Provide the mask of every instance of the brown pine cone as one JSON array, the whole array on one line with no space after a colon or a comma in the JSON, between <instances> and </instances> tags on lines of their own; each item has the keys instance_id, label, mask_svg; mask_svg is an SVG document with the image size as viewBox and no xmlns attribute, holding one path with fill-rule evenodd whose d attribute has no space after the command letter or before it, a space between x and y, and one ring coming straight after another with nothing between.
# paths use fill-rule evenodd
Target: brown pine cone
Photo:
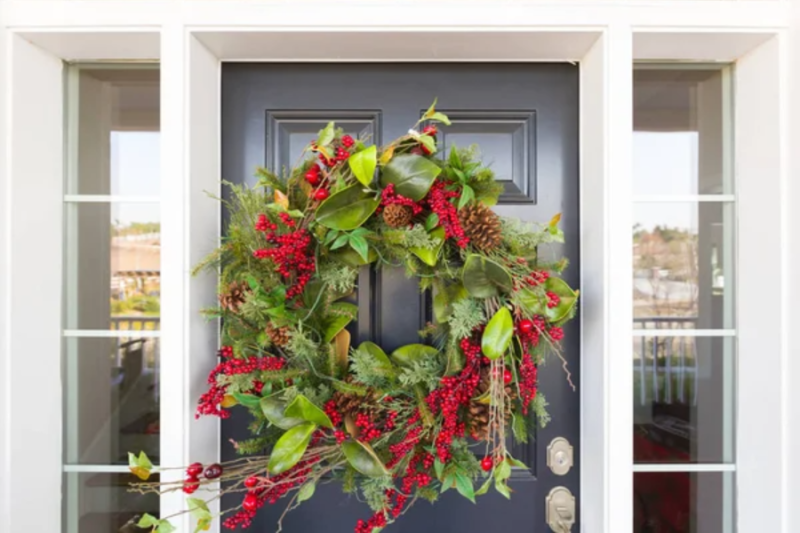
<instances>
[{"instance_id":1,"label":"brown pine cone","mask_svg":"<svg viewBox=\"0 0 800 533\"><path fill-rule=\"evenodd\" d=\"M489 424L491 413L489 404L482 403L474 399L469 403L468 416L468 433L478 440L485 440L489 438ZM515 388L510 385L505 385L506 400L504 406L504 416L506 425L510 420L513 400L517 399L517 394ZM475 392L475 398L479 397L488 391L491 387L489 366L481 369L481 378Z\"/></svg>"},{"instance_id":2,"label":"brown pine cone","mask_svg":"<svg viewBox=\"0 0 800 533\"><path fill-rule=\"evenodd\" d=\"M239 308L245 301L246 292L250 290L247 284L243 282L231 282L228 286L227 290L223 293L219 294L218 299L221 307L229 311L234 313L238 312Z\"/></svg>"},{"instance_id":3,"label":"brown pine cone","mask_svg":"<svg viewBox=\"0 0 800 533\"><path fill-rule=\"evenodd\" d=\"M385 207L383 211L383 218L387 225L393 228L397 228L404 227L410 224L413 217L413 212L411 208L407 206L398 204L390 204Z\"/></svg>"},{"instance_id":4,"label":"brown pine cone","mask_svg":"<svg viewBox=\"0 0 800 533\"><path fill-rule=\"evenodd\" d=\"M266 332L269 337L271 341L275 346L282 347L287 345L290 339L290 328L285 326L283 327L274 327L271 325L267 325Z\"/></svg>"},{"instance_id":5,"label":"brown pine cone","mask_svg":"<svg viewBox=\"0 0 800 533\"><path fill-rule=\"evenodd\" d=\"M368 388L366 394L362 395L350 392L343 392L338 390L333 393L332 398L336 406L338 412L344 416L351 415L354 419L358 412L365 412L371 416L377 410L376 407L380 398L380 394L372 388ZM353 382L352 374L345 379L346 382Z\"/></svg>"},{"instance_id":6,"label":"brown pine cone","mask_svg":"<svg viewBox=\"0 0 800 533\"><path fill-rule=\"evenodd\" d=\"M471 244L482 251L489 251L495 248L500 244L502 239L501 232L501 223L499 217L487 206L481 203L474 203L464 207L458 211L459 220L466 235L470 240Z\"/></svg>"}]
</instances>

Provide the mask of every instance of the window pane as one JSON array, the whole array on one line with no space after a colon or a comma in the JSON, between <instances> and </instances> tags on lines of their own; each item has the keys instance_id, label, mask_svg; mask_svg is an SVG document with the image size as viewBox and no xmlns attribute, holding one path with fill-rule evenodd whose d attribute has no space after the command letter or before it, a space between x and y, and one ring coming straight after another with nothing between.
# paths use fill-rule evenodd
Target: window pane
<instances>
[{"instance_id":1,"label":"window pane","mask_svg":"<svg viewBox=\"0 0 800 533\"><path fill-rule=\"evenodd\" d=\"M722 202L669 203L636 203L634 209L633 244L634 328L639 329L710 329L734 327L734 300L732 294L734 285L733 258L733 204Z\"/></svg>"},{"instance_id":2,"label":"window pane","mask_svg":"<svg viewBox=\"0 0 800 533\"><path fill-rule=\"evenodd\" d=\"M731 337L641 337L633 339L634 405L634 459L636 463L730 463L734 461L735 397L735 339Z\"/></svg>"},{"instance_id":3,"label":"window pane","mask_svg":"<svg viewBox=\"0 0 800 533\"><path fill-rule=\"evenodd\" d=\"M731 153L729 137L732 131L730 93L727 70L713 69L638 68L634 72L634 135L633 139L634 173L634 190L636 194L732 194L731 166L728 159Z\"/></svg>"},{"instance_id":4,"label":"window pane","mask_svg":"<svg viewBox=\"0 0 800 533\"><path fill-rule=\"evenodd\" d=\"M634 533L735 533L734 474L729 472L704 472L700 473L678 472L662 472L658 473L634 473Z\"/></svg>"},{"instance_id":5,"label":"window pane","mask_svg":"<svg viewBox=\"0 0 800 533\"><path fill-rule=\"evenodd\" d=\"M159 459L159 372L160 350L158 338L65 338L65 354L63 367L65 420L64 426L65 464L95 464L99 465L128 464L127 452L144 450L155 464Z\"/></svg>"},{"instance_id":6,"label":"window pane","mask_svg":"<svg viewBox=\"0 0 800 533\"><path fill-rule=\"evenodd\" d=\"M160 225L159 205L146 203L68 203L65 210L67 218L66 291L66 329L117 329L148 330L159 329L160 303Z\"/></svg>"},{"instance_id":7,"label":"window pane","mask_svg":"<svg viewBox=\"0 0 800 533\"><path fill-rule=\"evenodd\" d=\"M75 138L71 139L70 153L73 158L67 181L67 194L122 195L157 195L160 189L159 72L156 68L98 68L94 69L75 69L71 71L70 100L69 105L72 131Z\"/></svg>"},{"instance_id":8,"label":"window pane","mask_svg":"<svg viewBox=\"0 0 800 533\"><path fill-rule=\"evenodd\" d=\"M67 533L110 533L134 531L146 531L133 527L138 517L146 513L159 517L159 499L157 495L150 494L146 495L130 492L128 484L138 479L129 474L99 473L66 473L63 478L63 523L62 532ZM158 477L156 473L151 479L157 481Z\"/></svg>"}]
</instances>

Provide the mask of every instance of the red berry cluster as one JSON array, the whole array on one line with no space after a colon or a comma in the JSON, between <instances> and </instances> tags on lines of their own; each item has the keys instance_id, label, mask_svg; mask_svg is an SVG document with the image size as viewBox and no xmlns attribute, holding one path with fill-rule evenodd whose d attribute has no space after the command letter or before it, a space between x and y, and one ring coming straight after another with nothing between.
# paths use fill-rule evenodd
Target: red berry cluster
<instances>
[{"instance_id":1,"label":"red berry cluster","mask_svg":"<svg viewBox=\"0 0 800 533\"><path fill-rule=\"evenodd\" d=\"M315 163L309 169L305 174L305 178L311 186L315 186L319 185L322 180L320 173L321 169L319 165Z\"/></svg>"},{"instance_id":2,"label":"red berry cluster","mask_svg":"<svg viewBox=\"0 0 800 533\"><path fill-rule=\"evenodd\" d=\"M526 283L531 286L537 286L545 282L549 277L549 273L546 271L534 271L524 279ZM523 258L523 262L525 261Z\"/></svg>"},{"instance_id":3,"label":"red berry cluster","mask_svg":"<svg viewBox=\"0 0 800 533\"><path fill-rule=\"evenodd\" d=\"M276 271L287 280L295 278L294 284L287 290L286 299L290 299L300 294L315 272L316 264L313 249L311 249L312 239L306 229L296 229L280 235L276 234L273 223L265 230L261 230L258 223L255 228L266 232L265 239L274 247L254 250L253 255L259 259L271 259L276 266ZM294 228L295 223L287 213L281 213L287 217L281 217L282 222L290 228Z\"/></svg>"},{"instance_id":4,"label":"red berry cluster","mask_svg":"<svg viewBox=\"0 0 800 533\"><path fill-rule=\"evenodd\" d=\"M533 320L527 319L522 319L517 323L516 328L517 334L522 344L525 349L538 345L540 337L540 334L544 333L545 327L545 322L543 317L539 316L535 316Z\"/></svg>"},{"instance_id":5,"label":"red berry cluster","mask_svg":"<svg viewBox=\"0 0 800 533\"><path fill-rule=\"evenodd\" d=\"M429 461L431 466L425 467L424 457L429 456L433 459L432 455L425 452L418 452L412 457L407 466L406 471L401 483L401 489L403 493L410 494L414 488L415 485L421 488L430 484L433 479L427 472L433 464L433 461ZM422 471L418 470L421 463L423 467Z\"/></svg>"},{"instance_id":6,"label":"red berry cluster","mask_svg":"<svg viewBox=\"0 0 800 533\"><path fill-rule=\"evenodd\" d=\"M549 308L553 308L559 305L560 301L560 297L552 291L547 291L546 295L548 299L547 306Z\"/></svg>"},{"instance_id":7,"label":"red berry cluster","mask_svg":"<svg viewBox=\"0 0 800 533\"><path fill-rule=\"evenodd\" d=\"M192 494L199 488L200 482L200 477L203 476L210 480L218 478L222 475L223 469L221 465L215 463L210 465L204 469L202 463L196 462L190 465L186 469L186 477L184 481L182 489L185 494Z\"/></svg>"},{"instance_id":8,"label":"red berry cluster","mask_svg":"<svg viewBox=\"0 0 800 533\"><path fill-rule=\"evenodd\" d=\"M281 358L269 356L265 357L250 356L246 359L229 359L220 363L210 372L207 382L212 387L200 397L196 413L196 419L203 415L212 415L227 418L231 415L219 407L227 391L227 385L219 385L216 378L220 375L235 375L248 374L259 371L275 371L283 368L285 361Z\"/></svg>"},{"instance_id":9,"label":"red berry cluster","mask_svg":"<svg viewBox=\"0 0 800 533\"><path fill-rule=\"evenodd\" d=\"M395 192L395 185L390 183L381 192L381 198L380 209L384 208L389 205L396 204L411 207L413 215L417 215L423 210L423 206L411 199L403 196Z\"/></svg>"},{"instance_id":10,"label":"red berry cluster","mask_svg":"<svg viewBox=\"0 0 800 533\"><path fill-rule=\"evenodd\" d=\"M564 333L562 328L560 327L551 327L548 333L552 340L557 342L563 339L564 337Z\"/></svg>"},{"instance_id":11,"label":"red berry cluster","mask_svg":"<svg viewBox=\"0 0 800 533\"><path fill-rule=\"evenodd\" d=\"M393 457L386 464L387 468L393 469L419 442L423 427L419 425L421 418L419 410L415 410L414 414L410 417L406 424L409 429L404 438L399 442L389 446L389 450Z\"/></svg>"},{"instance_id":12,"label":"red berry cluster","mask_svg":"<svg viewBox=\"0 0 800 533\"><path fill-rule=\"evenodd\" d=\"M325 413L330 419L334 426L339 426L342 422L342 416L337 409L336 402L333 400L329 400L324 404L323 409Z\"/></svg>"},{"instance_id":13,"label":"red berry cluster","mask_svg":"<svg viewBox=\"0 0 800 533\"><path fill-rule=\"evenodd\" d=\"M355 529L355 533L373 533L376 529L379 530L385 527L388 523L386 516L388 512L394 518L399 517L408 498L408 496L399 492L394 489L388 489L385 491L386 501L386 506L382 509L376 512L366 521L362 519L358 520Z\"/></svg>"},{"instance_id":14,"label":"red berry cluster","mask_svg":"<svg viewBox=\"0 0 800 533\"><path fill-rule=\"evenodd\" d=\"M355 140L349 135L343 135L341 139L342 144L345 148L349 148L353 146L355 144Z\"/></svg>"},{"instance_id":15,"label":"red berry cluster","mask_svg":"<svg viewBox=\"0 0 800 533\"><path fill-rule=\"evenodd\" d=\"M537 368L530 354L526 352L523 355L519 370L520 372L519 386L521 397L522 411L527 416L529 403L535 398L537 391Z\"/></svg>"},{"instance_id":16,"label":"red berry cluster","mask_svg":"<svg viewBox=\"0 0 800 533\"><path fill-rule=\"evenodd\" d=\"M350 153L343 147L339 147L336 149L336 153L335 157L336 161L340 162L345 161L350 157Z\"/></svg>"},{"instance_id":17,"label":"red berry cluster","mask_svg":"<svg viewBox=\"0 0 800 533\"><path fill-rule=\"evenodd\" d=\"M229 358L233 356L233 348L230 346L222 346L218 351L218 356L226 358Z\"/></svg>"},{"instance_id":18,"label":"red berry cluster","mask_svg":"<svg viewBox=\"0 0 800 533\"><path fill-rule=\"evenodd\" d=\"M442 180L436 180L423 201L428 205L432 212L436 213L439 219L439 223L445 230L445 237L455 239L458 246L465 249L470 239L466 236L459 220L456 207L450 201L451 199L459 196L458 192L446 189L446 187L450 183Z\"/></svg>"}]
</instances>

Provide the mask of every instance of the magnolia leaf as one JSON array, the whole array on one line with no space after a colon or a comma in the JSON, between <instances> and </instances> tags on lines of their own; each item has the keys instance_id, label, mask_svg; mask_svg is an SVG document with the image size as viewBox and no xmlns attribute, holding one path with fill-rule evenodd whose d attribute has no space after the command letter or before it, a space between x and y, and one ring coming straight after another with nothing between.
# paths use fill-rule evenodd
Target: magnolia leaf
<instances>
[{"instance_id":1,"label":"magnolia leaf","mask_svg":"<svg viewBox=\"0 0 800 533\"><path fill-rule=\"evenodd\" d=\"M446 125L451 125L451 122L449 118L446 114L439 112L435 112L426 118L429 120L437 121L442 123Z\"/></svg>"},{"instance_id":2,"label":"magnolia leaf","mask_svg":"<svg viewBox=\"0 0 800 533\"><path fill-rule=\"evenodd\" d=\"M435 266L438 260L438 257L445 241L445 229L442 227L438 227L431 232L430 236L434 238L439 243L433 248L413 247L408 250L429 266Z\"/></svg>"},{"instance_id":3,"label":"magnolia leaf","mask_svg":"<svg viewBox=\"0 0 800 533\"><path fill-rule=\"evenodd\" d=\"M436 141L432 136L426 135L422 135L419 139L420 144L427 150L427 155L435 154L437 150Z\"/></svg>"},{"instance_id":4,"label":"magnolia leaf","mask_svg":"<svg viewBox=\"0 0 800 533\"><path fill-rule=\"evenodd\" d=\"M316 487L316 482L312 480L304 484L299 490L297 494L297 504L308 500L314 495Z\"/></svg>"},{"instance_id":5,"label":"magnolia leaf","mask_svg":"<svg viewBox=\"0 0 800 533\"><path fill-rule=\"evenodd\" d=\"M308 422L311 422L317 425L329 428L333 428L333 423L325 412L301 394L296 396L294 400L287 406L284 412L285 416L291 418L299 418Z\"/></svg>"},{"instance_id":6,"label":"magnolia leaf","mask_svg":"<svg viewBox=\"0 0 800 533\"><path fill-rule=\"evenodd\" d=\"M389 163L393 156L395 151L395 145L391 144L385 148L381 155L379 159L380 165L384 166Z\"/></svg>"},{"instance_id":7,"label":"magnolia leaf","mask_svg":"<svg viewBox=\"0 0 800 533\"><path fill-rule=\"evenodd\" d=\"M323 334L324 342L328 343L332 341L340 331L342 331L354 318L357 314L358 308L355 304L344 302L338 302L330 307L338 313L332 314L326 319Z\"/></svg>"},{"instance_id":8,"label":"magnolia leaf","mask_svg":"<svg viewBox=\"0 0 800 533\"><path fill-rule=\"evenodd\" d=\"M330 122L318 133L317 143L316 143L319 148L324 147L330 144L334 140L335 136L335 126L334 122Z\"/></svg>"},{"instance_id":9,"label":"magnolia leaf","mask_svg":"<svg viewBox=\"0 0 800 533\"><path fill-rule=\"evenodd\" d=\"M128 453L129 463L129 468L132 473L140 479L144 481L148 480L153 469L153 465L149 458L144 451L140 451L138 456L130 452Z\"/></svg>"},{"instance_id":10,"label":"magnolia leaf","mask_svg":"<svg viewBox=\"0 0 800 533\"><path fill-rule=\"evenodd\" d=\"M506 352L512 340L514 331L514 327L512 315L508 308L504 306L499 309L489 321L483 333L481 343L482 351L490 360L494 360L503 356Z\"/></svg>"},{"instance_id":11,"label":"magnolia leaf","mask_svg":"<svg viewBox=\"0 0 800 533\"><path fill-rule=\"evenodd\" d=\"M374 368L380 371L381 374L391 377L394 377L394 367L384 350L374 343L369 341L364 341L359 346L359 350L367 351L372 356L374 363Z\"/></svg>"},{"instance_id":12,"label":"magnolia leaf","mask_svg":"<svg viewBox=\"0 0 800 533\"><path fill-rule=\"evenodd\" d=\"M430 213L426 219L425 224L425 229L429 232L435 228L439 225L439 217L437 213Z\"/></svg>"},{"instance_id":13,"label":"magnolia leaf","mask_svg":"<svg viewBox=\"0 0 800 533\"><path fill-rule=\"evenodd\" d=\"M492 480L491 476L485 480L485 481L478 490L475 491L475 496L483 495L487 493L491 484Z\"/></svg>"},{"instance_id":14,"label":"magnolia leaf","mask_svg":"<svg viewBox=\"0 0 800 533\"><path fill-rule=\"evenodd\" d=\"M333 339L334 351L338 375L342 376L346 375L348 366L348 356L351 340L351 336L350 332L343 328Z\"/></svg>"},{"instance_id":15,"label":"magnolia leaf","mask_svg":"<svg viewBox=\"0 0 800 533\"><path fill-rule=\"evenodd\" d=\"M344 418L344 424L347 432L355 439L359 438L360 431L359 427L355 423L351 414L346 414Z\"/></svg>"},{"instance_id":16,"label":"magnolia leaf","mask_svg":"<svg viewBox=\"0 0 800 533\"><path fill-rule=\"evenodd\" d=\"M371 146L363 150L352 154L348 159L349 166L357 180L365 186L369 186L372 181L377 164L377 150L376 146Z\"/></svg>"},{"instance_id":17,"label":"magnolia leaf","mask_svg":"<svg viewBox=\"0 0 800 533\"><path fill-rule=\"evenodd\" d=\"M526 316L544 315L546 311L546 298L537 294L537 292L526 288L522 288L514 294L517 302Z\"/></svg>"},{"instance_id":18,"label":"magnolia leaf","mask_svg":"<svg viewBox=\"0 0 800 533\"><path fill-rule=\"evenodd\" d=\"M421 200L427 193L441 169L437 164L421 156L409 154L403 154L395 157L387 164L381 174L380 181L382 188L390 184L394 185L396 193L416 201Z\"/></svg>"},{"instance_id":19,"label":"magnolia leaf","mask_svg":"<svg viewBox=\"0 0 800 533\"><path fill-rule=\"evenodd\" d=\"M452 313L452 306L453 304L469 295L462 283L456 282L441 290L437 290L434 296L433 303L433 310L436 321L440 323L447 321Z\"/></svg>"},{"instance_id":20,"label":"magnolia leaf","mask_svg":"<svg viewBox=\"0 0 800 533\"><path fill-rule=\"evenodd\" d=\"M431 117L435 112L435 107L437 103L438 99L439 98L434 98L434 100L427 110L426 111L423 116L423 119L427 119Z\"/></svg>"},{"instance_id":21,"label":"magnolia leaf","mask_svg":"<svg viewBox=\"0 0 800 533\"><path fill-rule=\"evenodd\" d=\"M276 189L274 192L274 202L281 207L287 211L289 207L289 200L288 196L279 190Z\"/></svg>"},{"instance_id":22,"label":"magnolia leaf","mask_svg":"<svg viewBox=\"0 0 800 533\"><path fill-rule=\"evenodd\" d=\"M497 263L480 255L472 254L467 259L463 268L462 278L464 286L473 297L480 298L488 298L497 296L511 291L513 287L513 281L510 274L507 270Z\"/></svg>"},{"instance_id":23,"label":"magnolia leaf","mask_svg":"<svg viewBox=\"0 0 800 533\"><path fill-rule=\"evenodd\" d=\"M374 213L380 202L374 195L365 193L361 184L355 184L334 194L327 199L317 208L316 219L320 224L331 229L344 230L352 230L358 228Z\"/></svg>"},{"instance_id":24,"label":"magnolia leaf","mask_svg":"<svg viewBox=\"0 0 800 533\"><path fill-rule=\"evenodd\" d=\"M458 209L460 209L467 205L468 203L474 199L475 195L474 190L471 186L467 185L463 185L461 195L459 199L458 205Z\"/></svg>"},{"instance_id":25,"label":"magnolia leaf","mask_svg":"<svg viewBox=\"0 0 800 533\"><path fill-rule=\"evenodd\" d=\"M301 417L293 417L285 415L286 406L286 402L273 396L261 398L260 403L261 411L270 423L281 429L287 430L305 422Z\"/></svg>"},{"instance_id":26,"label":"magnolia leaf","mask_svg":"<svg viewBox=\"0 0 800 533\"><path fill-rule=\"evenodd\" d=\"M347 441L342 444L342 449L347 460L354 469L366 476L374 478L388 476L389 472L369 445L358 441Z\"/></svg>"},{"instance_id":27,"label":"magnolia leaf","mask_svg":"<svg viewBox=\"0 0 800 533\"><path fill-rule=\"evenodd\" d=\"M545 283L545 289L557 295L560 301L555 307L550 308L545 305L543 307L544 314L550 322L556 323L568 317L578 298L578 292L571 289L567 283L560 278L554 277L549 277Z\"/></svg>"},{"instance_id":28,"label":"magnolia leaf","mask_svg":"<svg viewBox=\"0 0 800 533\"><path fill-rule=\"evenodd\" d=\"M420 361L424 359L437 356L439 352L435 347L421 344L410 344L398 348L392 352L391 358L399 365L405 367L410 367L416 361Z\"/></svg>"},{"instance_id":29,"label":"magnolia leaf","mask_svg":"<svg viewBox=\"0 0 800 533\"><path fill-rule=\"evenodd\" d=\"M351 235L349 242L352 249L355 250L364 261L369 261L369 246L365 238L359 235Z\"/></svg>"},{"instance_id":30,"label":"magnolia leaf","mask_svg":"<svg viewBox=\"0 0 800 533\"><path fill-rule=\"evenodd\" d=\"M306 450L313 434L318 425L308 422L294 427L288 430L279 438L274 447L271 454L268 465L268 471L273 475L281 474L294 466L299 462Z\"/></svg>"},{"instance_id":31,"label":"magnolia leaf","mask_svg":"<svg viewBox=\"0 0 800 533\"><path fill-rule=\"evenodd\" d=\"M348 266L357 267L372 263L378 259L378 254L373 248L369 248L366 262L355 250L350 247L339 249L336 253L332 254L332 257Z\"/></svg>"},{"instance_id":32,"label":"magnolia leaf","mask_svg":"<svg viewBox=\"0 0 800 533\"><path fill-rule=\"evenodd\" d=\"M231 394L236 400L240 404L245 407L250 408L259 408L261 398L252 394L236 393Z\"/></svg>"},{"instance_id":33,"label":"magnolia leaf","mask_svg":"<svg viewBox=\"0 0 800 533\"><path fill-rule=\"evenodd\" d=\"M458 470L455 475L455 480L456 488L460 494L473 503L475 503L475 496L474 489L472 481L468 476Z\"/></svg>"}]
</instances>

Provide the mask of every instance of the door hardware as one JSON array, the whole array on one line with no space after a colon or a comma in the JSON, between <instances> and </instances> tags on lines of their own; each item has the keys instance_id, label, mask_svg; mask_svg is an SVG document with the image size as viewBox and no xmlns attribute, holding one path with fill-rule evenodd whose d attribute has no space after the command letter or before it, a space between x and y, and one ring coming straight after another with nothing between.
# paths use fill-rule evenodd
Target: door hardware
<instances>
[{"instance_id":1,"label":"door hardware","mask_svg":"<svg viewBox=\"0 0 800 533\"><path fill-rule=\"evenodd\" d=\"M567 439L561 437L557 437L552 440L547 449L547 465L555 475L562 476L567 474L573 465L573 448Z\"/></svg>"},{"instance_id":2,"label":"door hardware","mask_svg":"<svg viewBox=\"0 0 800 533\"><path fill-rule=\"evenodd\" d=\"M572 525L575 523L575 498L566 487L560 486L552 489L549 493L546 499L546 520L552 531L558 533L570 533Z\"/></svg>"}]
</instances>

